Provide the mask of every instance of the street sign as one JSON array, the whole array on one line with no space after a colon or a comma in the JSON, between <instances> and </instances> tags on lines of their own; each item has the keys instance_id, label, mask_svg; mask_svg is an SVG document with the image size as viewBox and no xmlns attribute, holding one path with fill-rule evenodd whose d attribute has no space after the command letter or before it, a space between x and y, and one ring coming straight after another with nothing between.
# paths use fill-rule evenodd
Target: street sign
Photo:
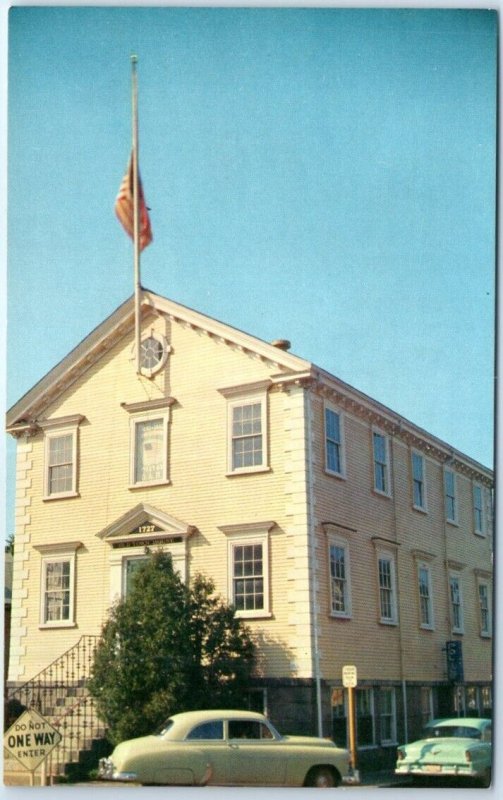
<instances>
[{"instance_id":1,"label":"street sign","mask_svg":"<svg viewBox=\"0 0 503 800\"><path fill-rule=\"evenodd\" d=\"M352 665L347 665L342 667L342 677L343 687L348 688L353 688L357 686L357 670L356 666Z\"/></svg>"},{"instance_id":2,"label":"street sign","mask_svg":"<svg viewBox=\"0 0 503 800\"><path fill-rule=\"evenodd\" d=\"M63 736L53 727L49 721L32 708L24 712L11 726L4 735L4 748L28 770L33 773L37 768L60 742Z\"/></svg>"}]
</instances>

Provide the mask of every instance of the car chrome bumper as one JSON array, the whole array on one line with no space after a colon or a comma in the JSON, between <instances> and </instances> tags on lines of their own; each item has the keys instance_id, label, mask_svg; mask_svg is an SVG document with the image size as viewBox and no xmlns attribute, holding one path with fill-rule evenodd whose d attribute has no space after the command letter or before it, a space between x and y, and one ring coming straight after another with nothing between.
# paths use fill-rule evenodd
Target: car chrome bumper
<instances>
[{"instance_id":1,"label":"car chrome bumper","mask_svg":"<svg viewBox=\"0 0 503 800\"><path fill-rule=\"evenodd\" d=\"M469 767L462 765L430 765L419 766L413 765L409 766L399 767L395 768L395 774L404 776L442 777L456 776L461 777L469 777L476 778L481 776L476 772Z\"/></svg>"},{"instance_id":2,"label":"car chrome bumper","mask_svg":"<svg viewBox=\"0 0 503 800\"><path fill-rule=\"evenodd\" d=\"M135 782L137 779L137 774L130 772L117 772L110 758L103 758L99 760L98 774L99 780L104 780L128 782Z\"/></svg>"}]
</instances>

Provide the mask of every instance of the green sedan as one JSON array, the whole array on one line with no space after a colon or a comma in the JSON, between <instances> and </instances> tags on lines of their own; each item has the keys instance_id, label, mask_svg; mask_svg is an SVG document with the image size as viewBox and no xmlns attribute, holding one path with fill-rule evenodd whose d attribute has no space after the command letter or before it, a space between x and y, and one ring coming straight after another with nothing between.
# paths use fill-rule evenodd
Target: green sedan
<instances>
[{"instance_id":1,"label":"green sedan","mask_svg":"<svg viewBox=\"0 0 503 800\"><path fill-rule=\"evenodd\" d=\"M205 785L315 787L333 787L352 781L349 752L338 747L330 740L312 737L281 735L264 715L255 712L222 710L218 711L194 711L173 715L157 734L125 741L117 745L110 757L100 761L99 773L101 780L128 781L145 785Z\"/></svg>"},{"instance_id":2,"label":"green sedan","mask_svg":"<svg viewBox=\"0 0 503 800\"><path fill-rule=\"evenodd\" d=\"M492 757L491 740L491 719L457 717L453 718L432 720L426 727L420 740L398 747L395 774L416 777L440 778L448 776L454 776L475 780L485 786L489 786L491 779L491 761Z\"/></svg>"}]
</instances>

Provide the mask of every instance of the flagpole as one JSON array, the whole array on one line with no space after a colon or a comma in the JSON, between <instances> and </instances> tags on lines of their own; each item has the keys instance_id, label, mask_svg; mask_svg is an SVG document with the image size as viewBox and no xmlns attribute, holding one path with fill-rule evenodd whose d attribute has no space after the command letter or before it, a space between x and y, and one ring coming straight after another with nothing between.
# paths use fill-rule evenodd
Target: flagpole
<instances>
[{"instance_id":1,"label":"flagpole","mask_svg":"<svg viewBox=\"0 0 503 800\"><path fill-rule=\"evenodd\" d=\"M140 242L139 219L139 190L138 167L138 90L136 66L138 59L134 53L131 57L132 73L132 160L133 182L133 227L134 263L135 309L135 343L136 369L137 375L141 374L140 354L141 344L141 288L140 265Z\"/></svg>"}]
</instances>

